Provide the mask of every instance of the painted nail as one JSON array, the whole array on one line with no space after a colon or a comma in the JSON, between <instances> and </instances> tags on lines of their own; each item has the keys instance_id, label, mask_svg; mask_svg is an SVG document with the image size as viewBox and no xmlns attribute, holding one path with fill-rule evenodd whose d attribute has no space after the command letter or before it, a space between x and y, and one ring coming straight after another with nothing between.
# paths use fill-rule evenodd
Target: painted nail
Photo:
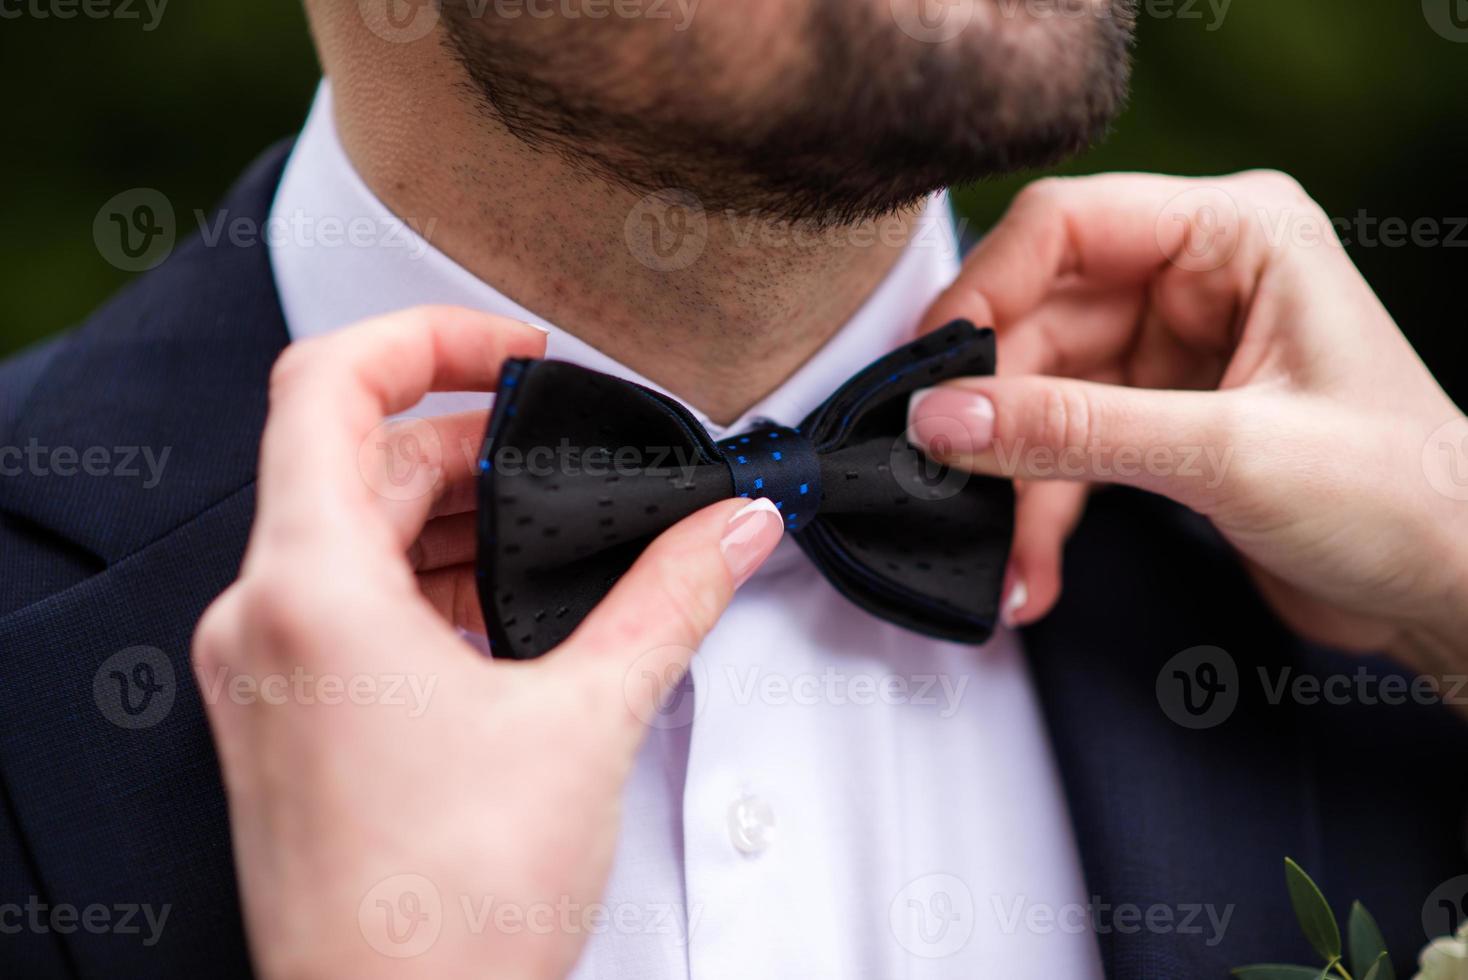
<instances>
[{"instance_id":1,"label":"painted nail","mask_svg":"<svg viewBox=\"0 0 1468 980\"><path fill-rule=\"evenodd\" d=\"M1017 614L1026 604L1028 600L1028 590L1023 580L1017 578L1013 583L1002 607L1001 616L1001 623L1008 628L1013 628L1018 625Z\"/></svg>"},{"instance_id":2,"label":"painted nail","mask_svg":"<svg viewBox=\"0 0 1468 980\"><path fill-rule=\"evenodd\" d=\"M783 520L775 504L767 498L759 498L749 502L731 517L720 542L721 553L735 581L736 587L743 584L776 547L783 532Z\"/></svg>"},{"instance_id":3,"label":"painted nail","mask_svg":"<svg viewBox=\"0 0 1468 980\"><path fill-rule=\"evenodd\" d=\"M916 446L939 455L972 455L986 451L992 443L995 412L992 402L984 395L964 389L944 386L918 390L910 397L908 413L908 434Z\"/></svg>"}]
</instances>

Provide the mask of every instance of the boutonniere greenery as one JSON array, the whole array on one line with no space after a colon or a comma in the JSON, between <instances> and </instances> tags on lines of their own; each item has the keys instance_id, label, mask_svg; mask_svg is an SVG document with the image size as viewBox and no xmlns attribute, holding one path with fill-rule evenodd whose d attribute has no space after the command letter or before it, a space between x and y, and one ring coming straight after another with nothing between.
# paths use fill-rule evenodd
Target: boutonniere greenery
<instances>
[{"instance_id":1,"label":"boutonniere greenery","mask_svg":"<svg viewBox=\"0 0 1468 980\"><path fill-rule=\"evenodd\" d=\"M1360 902L1352 903L1344 945L1336 918L1317 885L1293 860L1285 858L1286 883L1292 906L1304 936L1323 961L1323 966L1259 964L1237 968L1231 973L1242 980L1397 980L1382 934L1374 919ZM1420 954L1420 970L1412 980L1468 980L1468 921L1453 936L1433 940Z\"/></svg>"}]
</instances>

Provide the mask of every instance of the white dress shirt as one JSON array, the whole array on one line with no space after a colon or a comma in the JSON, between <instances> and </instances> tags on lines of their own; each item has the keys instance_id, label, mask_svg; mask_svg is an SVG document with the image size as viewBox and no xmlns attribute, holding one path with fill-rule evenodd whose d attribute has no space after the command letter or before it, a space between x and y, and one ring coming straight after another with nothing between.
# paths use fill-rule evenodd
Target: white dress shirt
<instances>
[{"instance_id":1,"label":"white dress shirt","mask_svg":"<svg viewBox=\"0 0 1468 980\"><path fill-rule=\"evenodd\" d=\"M774 978L974 978L1088 980L1102 976L1074 840L1048 739L1017 636L1002 630L982 649L934 640L881 621L841 598L789 539L742 589L695 659L685 697L654 724L626 787L620 841L602 908L581 910L589 937L575 977L608 980L770 980ZM647 380L515 303L432 247L430 222L395 218L358 177L339 143L324 82L274 201L269 238L274 273L292 338L311 337L375 314L424 303L457 304L548 326L550 356L647 384ZM910 338L920 314L957 272L957 249L944 198L933 199L914 242L852 320L784 384L727 429L694 412L717 440L763 417L793 426L856 370ZM414 409L420 415L488 406L488 395L436 395Z\"/></svg>"}]
</instances>

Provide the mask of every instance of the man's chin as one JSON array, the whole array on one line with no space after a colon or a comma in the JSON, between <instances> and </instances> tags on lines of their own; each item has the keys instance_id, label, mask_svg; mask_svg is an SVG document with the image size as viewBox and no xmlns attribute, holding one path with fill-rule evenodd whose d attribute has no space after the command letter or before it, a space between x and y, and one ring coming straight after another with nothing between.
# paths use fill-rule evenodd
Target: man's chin
<instances>
[{"instance_id":1,"label":"man's chin","mask_svg":"<svg viewBox=\"0 0 1468 980\"><path fill-rule=\"evenodd\" d=\"M1049 166L1099 140L1125 102L1133 21L1129 0L801 0L788 0L785 34L778 45L758 50L716 43L742 33L717 29L736 14L727 7L700 7L700 18L686 34L574 30L577 50L595 49L597 57L564 58L566 45L512 36L449 15L450 34L470 77L502 124L532 144L553 149L589 173L640 194L675 188L709 208L821 226L851 223L914 205L936 190L1014 171ZM639 92L625 91L626 65L638 65ZM763 0L752 18L787 0Z\"/></svg>"}]
</instances>

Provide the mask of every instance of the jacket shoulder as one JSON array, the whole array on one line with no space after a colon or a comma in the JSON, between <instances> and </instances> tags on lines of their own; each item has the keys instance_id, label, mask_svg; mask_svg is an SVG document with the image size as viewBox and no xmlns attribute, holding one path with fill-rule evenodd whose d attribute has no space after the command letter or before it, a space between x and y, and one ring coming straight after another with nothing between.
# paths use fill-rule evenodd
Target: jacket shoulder
<instances>
[{"instance_id":1,"label":"jacket shoulder","mask_svg":"<svg viewBox=\"0 0 1468 980\"><path fill-rule=\"evenodd\" d=\"M161 266L134 279L75 328L0 362L0 554L4 554L4 574L0 574L0 615L48 595L133 554L253 481L270 367L288 339L265 241L239 242L195 236L182 242ZM265 224L290 146L272 148L246 172L218 205L221 213Z\"/></svg>"}]
</instances>

